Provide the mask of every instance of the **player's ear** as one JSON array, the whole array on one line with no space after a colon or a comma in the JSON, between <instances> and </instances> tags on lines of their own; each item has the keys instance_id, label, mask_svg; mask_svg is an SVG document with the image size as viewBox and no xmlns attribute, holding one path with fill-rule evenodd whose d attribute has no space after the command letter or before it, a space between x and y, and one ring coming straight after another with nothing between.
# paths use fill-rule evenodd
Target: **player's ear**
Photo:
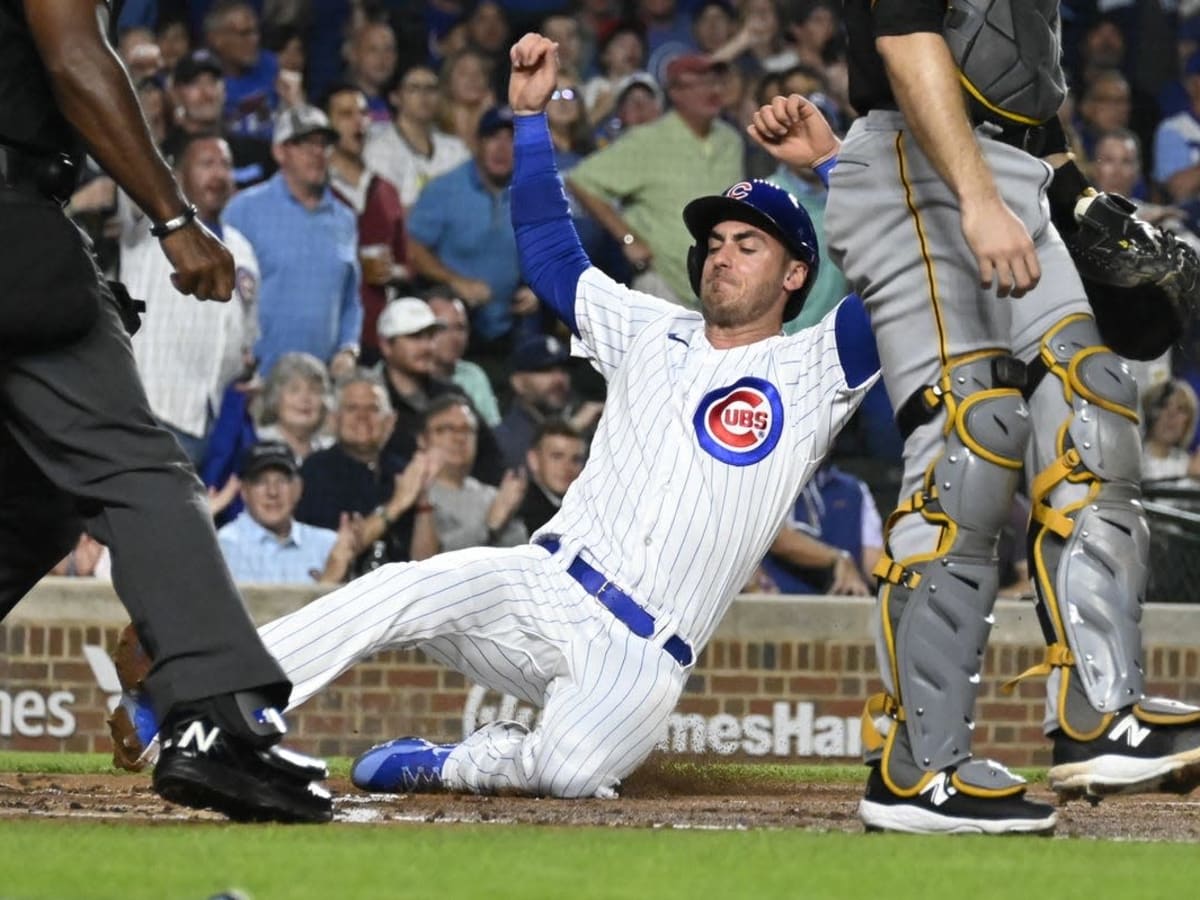
<instances>
[{"instance_id":1,"label":"player's ear","mask_svg":"<svg viewBox=\"0 0 1200 900\"><path fill-rule=\"evenodd\" d=\"M797 260L793 260L790 264L782 286L786 291L791 292L800 289L806 281L809 269L808 265L801 261Z\"/></svg>"}]
</instances>

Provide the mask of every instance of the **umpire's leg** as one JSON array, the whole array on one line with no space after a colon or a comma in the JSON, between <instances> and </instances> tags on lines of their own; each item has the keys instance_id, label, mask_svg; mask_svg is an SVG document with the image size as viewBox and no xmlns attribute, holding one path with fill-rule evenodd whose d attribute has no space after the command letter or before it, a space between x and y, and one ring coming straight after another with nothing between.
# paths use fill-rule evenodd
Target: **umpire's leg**
<instances>
[{"instance_id":1,"label":"umpire's leg","mask_svg":"<svg viewBox=\"0 0 1200 900\"><path fill-rule=\"evenodd\" d=\"M60 560L74 547L83 529L83 522L77 512L75 501L50 483L15 441L9 431L0 424L0 619L5 618L19 600Z\"/></svg>"},{"instance_id":2,"label":"umpire's leg","mask_svg":"<svg viewBox=\"0 0 1200 900\"><path fill-rule=\"evenodd\" d=\"M111 549L114 585L155 665L146 681L160 716L179 702L256 688L282 709L290 687L279 666L264 650L222 559L201 485L175 440L155 423L137 374L131 347L111 297L105 289L102 313L90 335L61 350L17 357L4 367L0 381L6 424L18 444L52 484L79 500L89 532Z\"/></svg>"}]
</instances>

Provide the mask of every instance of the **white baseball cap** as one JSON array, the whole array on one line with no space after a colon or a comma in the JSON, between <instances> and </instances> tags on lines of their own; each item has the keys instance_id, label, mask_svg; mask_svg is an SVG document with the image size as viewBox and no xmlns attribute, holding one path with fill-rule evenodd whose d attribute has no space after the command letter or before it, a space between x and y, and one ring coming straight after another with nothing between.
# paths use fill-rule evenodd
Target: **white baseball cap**
<instances>
[{"instance_id":1,"label":"white baseball cap","mask_svg":"<svg viewBox=\"0 0 1200 900\"><path fill-rule=\"evenodd\" d=\"M389 339L398 336L413 335L431 328L445 328L445 323L436 316L427 302L417 297L404 297L389 302L378 319L377 330L379 337Z\"/></svg>"}]
</instances>

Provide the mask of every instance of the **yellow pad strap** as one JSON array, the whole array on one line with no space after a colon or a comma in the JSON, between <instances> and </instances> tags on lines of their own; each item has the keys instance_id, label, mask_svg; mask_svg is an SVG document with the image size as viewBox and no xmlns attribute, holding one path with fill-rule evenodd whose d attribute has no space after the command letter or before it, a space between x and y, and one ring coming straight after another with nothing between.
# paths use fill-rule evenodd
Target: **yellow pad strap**
<instances>
[{"instance_id":1,"label":"yellow pad strap","mask_svg":"<svg viewBox=\"0 0 1200 900\"><path fill-rule=\"evenodd\" d=\"M861 718L861 741L864 750L868 752L877 752L883 748L885 743L885 737L879 730L875 723L875 719L883 714L895 719L899 710L898 704L893 697L883 691L870 696L865 703Z\"/></svg>"},{"instance_id":2,"label":"yellow pad strap","mask_svg":"<svg viewBox=\"0 0 1200 900\"><path fill-rule=\"evenodd\" d=\"M1043 661L1029 668L1001 686L1001 691L1006 694L1011 694L1019 682L1031 677L1048 677L1054 668L1075 665L1076 661L1069 648L1063 643L1054 643L1046 647Z\"/></svg>"},{"instance_id":3,"label":"yellow pad strap","mask_svg":"<svg viewBox=\"0 0 1200 900\"><path fill-rule=\"evenodd\" d=\"M953 786L961 792L967 795L983 798L1001 798L1019 794L1025 790L1026 784L1015 784L1005 788L991 789L969 784L960 779L957 771L951 775L950 781Z\"/></svg>"},{"instance_id":4,"label":"yellow pad strap","mask_svg":"<svg viewBox=\"0 0 1200 900\"><path fill-rule=\"evenodd\" d=\"M1040 504L1055 486L1067 478L1082 461L1077 449L1071 448L1055 460L1035 477L1031 485L1031 498L1035 504Z\"/></svg>"},{"instance_id":5,"label":"yellow pad strap","mask_svg":"<svg viewBox=\"0 0 1200 900\"><path fill-rule=\"evenodd\" d=\"M884 552L871 571L873 576L889 583L905 587L911 590L916 588L922 579L920 573L904 568Z\"/></svg>"}]
</instances>

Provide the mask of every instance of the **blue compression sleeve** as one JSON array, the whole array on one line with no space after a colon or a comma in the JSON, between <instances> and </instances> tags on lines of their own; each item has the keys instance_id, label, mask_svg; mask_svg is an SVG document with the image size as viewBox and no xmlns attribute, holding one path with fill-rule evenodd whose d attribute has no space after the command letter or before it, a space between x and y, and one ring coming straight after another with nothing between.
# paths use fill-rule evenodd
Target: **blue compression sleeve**
<instances>
[{"instance_id":1,"label":"blue compression sleeve","mask_svg":"<svg viewBox=\"0 0 1200 900\"><path fill-rule=\"evenodd\" d=\"M579 332L574 312L578 278L591 265L572 223L566 196L555 167L554 154L545 114L514 117L514 171L510 189L512 218L521 266L526 280L537 296L551 307L577 336Z\"/></svg>"},{"instance_id":2,"label":"blue compression sleeve","mask_svg":"<svg viewBox=\"0 0 1200 900\"><path fill-rule=\"evenodd\" d=\"M859 386L880 369L880 361L876 345L864 305L857 294L849 294L839 305L836 312L835 332L838 346L839 359L848 385L853 388Z\"/></svg>"}]
</instances>

